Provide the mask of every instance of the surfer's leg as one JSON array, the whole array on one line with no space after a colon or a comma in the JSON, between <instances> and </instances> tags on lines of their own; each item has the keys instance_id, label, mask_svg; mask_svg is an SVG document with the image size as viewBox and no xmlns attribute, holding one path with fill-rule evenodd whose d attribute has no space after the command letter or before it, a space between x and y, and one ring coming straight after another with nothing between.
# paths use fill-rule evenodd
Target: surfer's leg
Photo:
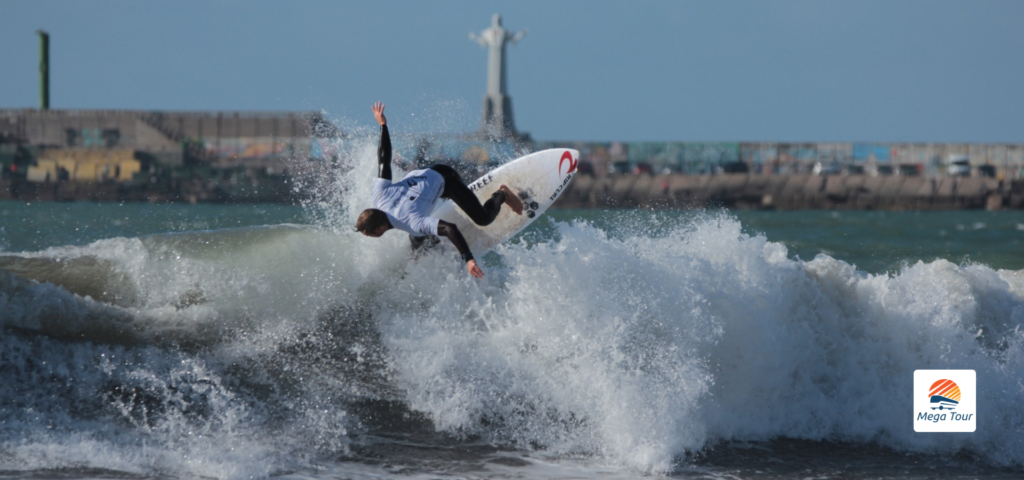
<instances>
[{"instance_id":1,"label":"surfer's leg","mask_svg":"<svg viewBox=\"0 0 1024 480\"><path fill-rule=\"evenodd\" d=\"M445 181L445 185L442 194L442 198L450 199L478 225L483 226L490 225L500 212L501 205L506 202L506 193L500 190L491 195L490 199L482 204L473 192L463 182L455 170L445 165L435 165L430 168L441 174Z\"/></svg>"}]
</instances>

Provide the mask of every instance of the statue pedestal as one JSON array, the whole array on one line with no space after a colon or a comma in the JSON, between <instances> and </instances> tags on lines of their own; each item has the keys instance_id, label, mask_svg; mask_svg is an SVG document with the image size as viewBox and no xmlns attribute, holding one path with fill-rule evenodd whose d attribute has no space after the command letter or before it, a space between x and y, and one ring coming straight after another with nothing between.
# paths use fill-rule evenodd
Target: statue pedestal
<instances>
[{"instance_id":1,"label":"statue pedestal","mask_svg":"<svg viewBox=\"0 0 1024 480\"><path fill-rule=\"evenodd\" d=\"M496 139L517 138L511 102L511 98L507 94L507 77L505 57L507 41L514 44L525 35L526 31L515 33L509 32L502 27L500 15L496 14L492 17L492 25L487 29L481 31L479 35L470 33L469 38L488 48L489 52L488 61L488 72L487 93L483 100L483 111L481 121L481 133L489 138Z\"/></svg>"},{"instance_id":2,"label":"statue pedestal","mask_svg":"<svg viewBox=\"0 0 1024 480\"><path fill-rule=\"evenodd\" d=\"M484 96L483 101L483 110L481 122L482 132L490 138L499 139L517 136L513 120L513 115L511 103L511 97L503 94L489 94Z\"/></svg>"}]
</instances>

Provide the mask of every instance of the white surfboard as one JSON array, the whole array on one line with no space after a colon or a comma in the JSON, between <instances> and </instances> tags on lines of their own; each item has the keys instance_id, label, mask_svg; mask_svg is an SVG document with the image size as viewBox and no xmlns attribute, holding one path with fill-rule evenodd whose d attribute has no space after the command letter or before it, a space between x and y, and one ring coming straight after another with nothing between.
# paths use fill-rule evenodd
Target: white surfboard
<instances>
[{"instance_id":1,"label":"white surfboard","mask_svg":"<svg viewBox=\"0 0 1024 480\"><path fill-rule=\"evenodd\" d=\"M504 184L517 193L524 203L523 215L517 215L505 204L492 224L486 226L478 226L451 201L446 201L436 207L431 216L456 224L474 255L479 256L512 237L525 228L548 209L565 189L576 172L580 152L570 149L550 149L533 153L503 165L489 172L469 185L481 202L485 201Z\"/></svg>"}]
</instances>

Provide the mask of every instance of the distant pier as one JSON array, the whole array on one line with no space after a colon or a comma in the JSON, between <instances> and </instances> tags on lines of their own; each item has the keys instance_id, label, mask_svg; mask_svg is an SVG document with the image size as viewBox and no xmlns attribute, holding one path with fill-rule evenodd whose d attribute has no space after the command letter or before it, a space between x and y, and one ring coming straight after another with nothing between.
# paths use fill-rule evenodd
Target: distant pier
<instances>
[{"instance_id":1,"label":"distant pier","mask_svg":"<svg viewBox=\"0 0 1024 480\"><path fill-rule=\"evenodd\" d=\"M806 175L762 175L742 174L696 175L669 174L660 176L640 175L576 176L553 207L560 208L686 208L721 207L749 210L835 209L842 210L951 210L980 209L995 210L1024 208L1024 180L1009 181L976 177L947 177L842 175L828 176Z\"/></svg>"},{"instance_id":2,"label":"distant pier","mask_svg":"<svg viewBox=\"0 0 1024 480\"><path fill-rule=\"evenodd\" d=\"M671 174L658 176L644 175L599 176L577 175L556 203L554 208L692 208L721 207L748 210L789 210L812 209L861 210L987 210L1024 209L1024 180L1004 181L990 178L968 177L927 178L923 177L848 175L837 176L787 175L770 176L742 174L698 175ZM0 199L17 199L27 201L97 201L246 203L250 202L295 203L294 193L284 181L264 182L258 191L228 191L214 184L197 180L171 186L165 184L143 185L67 182L38 183L0 179Z\"/></svg>"}]
</instances>

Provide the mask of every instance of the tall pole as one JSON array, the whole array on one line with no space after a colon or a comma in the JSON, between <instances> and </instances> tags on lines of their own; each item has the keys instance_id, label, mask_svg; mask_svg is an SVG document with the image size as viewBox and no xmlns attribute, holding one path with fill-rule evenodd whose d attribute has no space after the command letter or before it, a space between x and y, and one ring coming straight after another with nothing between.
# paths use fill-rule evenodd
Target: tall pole
<instances>
[{"instance_id":1,"label":"tall pole","mask_svg":"<svg viewBox=\"0 0 1024 480\"><path fill-rule=\"evenodd\" d=\"M40 62L39 66L40 76L40 110L49 110L49 34L41 29L37 31L40 41Z\"/></svg>"}]
</instances>

